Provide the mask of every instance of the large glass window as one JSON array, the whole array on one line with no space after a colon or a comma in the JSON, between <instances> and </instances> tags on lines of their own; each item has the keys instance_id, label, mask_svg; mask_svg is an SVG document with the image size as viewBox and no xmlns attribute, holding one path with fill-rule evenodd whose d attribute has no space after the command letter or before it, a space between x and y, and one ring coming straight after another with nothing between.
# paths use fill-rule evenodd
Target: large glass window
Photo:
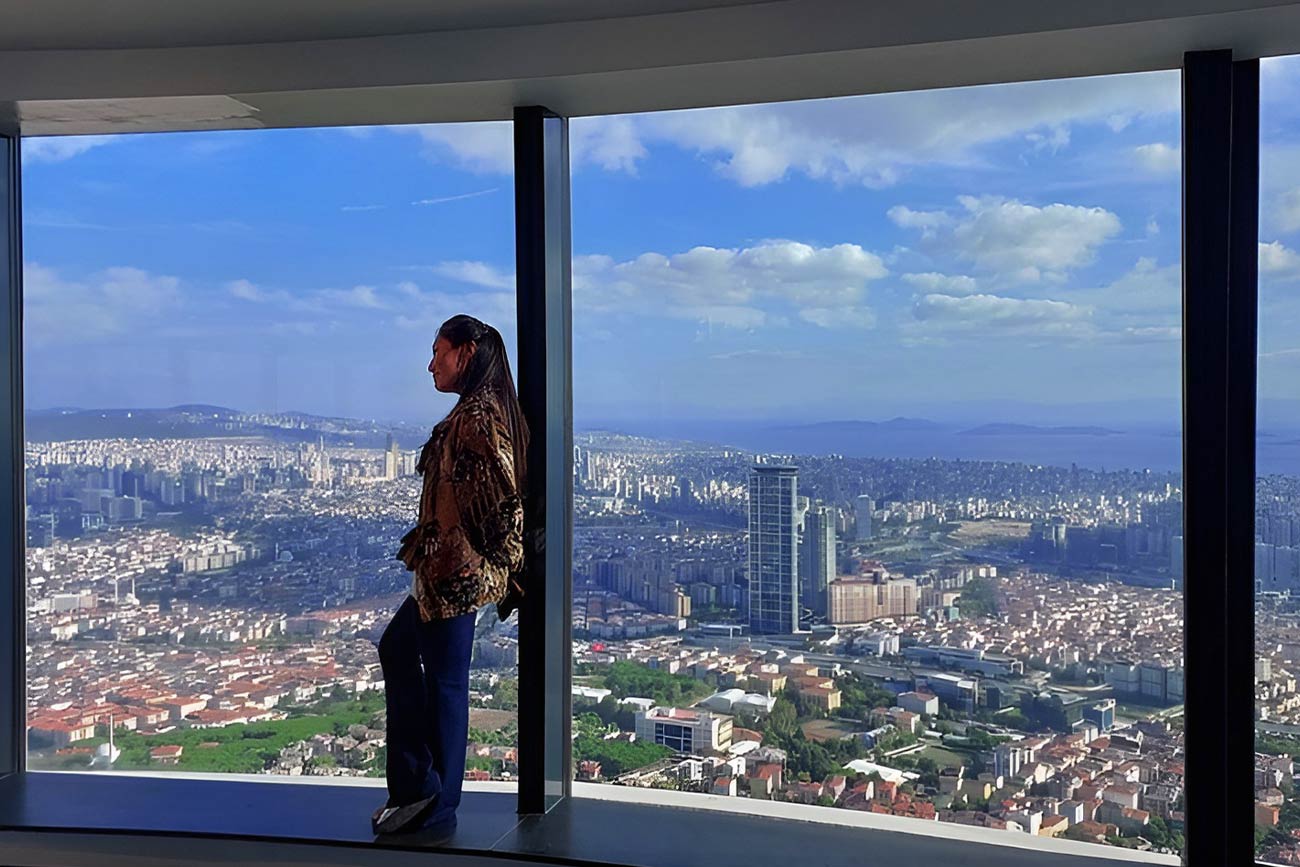
<instances>
[{"instance_id":1,"label":"large glass window","mask_svg":"<svg viewBox=\"0 0 1300 867\"><path fill-rule=\"evenodd\" d=\"M24 149L28 759L31 769L192 771L383 777L385 748L384 682L369 631L386 623L410 587L410 576L394 556L418 503L417 454L452 399L434 391L426 367L437 326L453 313L471 313L501 328L512 354L515 345L510 125L202 133L27 140ZM488 610L480 621L474 647L468 774L476 779L512 780L516 767L517 631Z\"/></svg>"},{"instance_id":2,"label":"large glass window","mask_svg":"<svg viewBox=\"0 0 1300 867\"><path fill-rule=\"evenodd\" d=\"M1300 58L1288 57L1261 62L1260 150L1259 341L1257 470L1254 585L1256 607L1255 718L1256 722L1255 799L1256 855L1266 861L1290 864L1300 857L1300 809L1295 800L1294 756L1300 755L1300 704L1295 679L1300 648L1300 466L1296 447L1300 440L1300 393L1296 385L1297 361L1300 357L1300 309L1296 288L1300 270L1300 163L1296 160L1300 121L1296 98L1300 91Z\"/></svg>"},{"instance_id":3,"label":"large glass window","mask_svg":"<svg viewBox=\"0 0 1300 867\"><path fill-rule=\"evenodd\" d=\"M1183 697L1178 73L1159 73L573 121L575 494L573 583L575 776L577 780L787 801L1177 853L1182 849Z\"/></svg>"}]
</instances>

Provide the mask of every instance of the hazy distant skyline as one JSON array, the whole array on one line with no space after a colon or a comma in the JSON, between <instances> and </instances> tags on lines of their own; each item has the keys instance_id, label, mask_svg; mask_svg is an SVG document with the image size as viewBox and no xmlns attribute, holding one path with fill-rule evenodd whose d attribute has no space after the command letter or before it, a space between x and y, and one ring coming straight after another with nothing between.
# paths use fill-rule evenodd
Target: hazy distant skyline
<instances>
[{"instance_id":1,"label":"hazy distant skyline","mask_svg":"<svg viewBox=\"0 0 1300 867\"><path fill-rule=\"evenodd\" d=\"M1176 423L1179 394L1179 75L1171 72L573 121L575 403L578 419L884 419L905 414L951 420L1079 423L1096 410L1100 423ZM28 140L23 161L28 406L143 406L209 403L244 409L426 421L447 409L423 370L433 332L445 317L464 310L499 325L513 348L513 202L509 124L457 124L423 127L204 133ZM1261 396L1290 401L1300 356L1300 309L1291 296L1300 271L1300 110L1295 109L1300 63L1265 63L1262 246Z\"/></svg>"}]
</instances>

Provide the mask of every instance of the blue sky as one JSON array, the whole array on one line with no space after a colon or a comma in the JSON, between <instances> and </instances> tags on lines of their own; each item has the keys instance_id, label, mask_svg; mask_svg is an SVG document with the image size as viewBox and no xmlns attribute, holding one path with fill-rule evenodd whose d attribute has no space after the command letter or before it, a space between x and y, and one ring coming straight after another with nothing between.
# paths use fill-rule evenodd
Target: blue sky
<instances>
[{"instance_id":1,"label":"blue sky","mask_svg":"<svg viewBox=\"0 0 1300 867\"><path fill-rule=\"evenodd\" d=\"M1179 79L1174 72L573 121L575 396L579 422L660 417L691 419L880 419L902 414L957 419L1176 424L1179 383ZM464 310L496 323L513 340L513 198L508 124L468 124L402 128L261 131L28 140L24 162L28 406L158 406L184 402L427 421L446 408L423 371L433 331L445 317ZM1300 354L1300 309L1291 298L1300 269L1300 113L1294 108L1300 63L1267 63L1264 82L1262 396L1290 400Z\"/></svg>"}]
</instances>

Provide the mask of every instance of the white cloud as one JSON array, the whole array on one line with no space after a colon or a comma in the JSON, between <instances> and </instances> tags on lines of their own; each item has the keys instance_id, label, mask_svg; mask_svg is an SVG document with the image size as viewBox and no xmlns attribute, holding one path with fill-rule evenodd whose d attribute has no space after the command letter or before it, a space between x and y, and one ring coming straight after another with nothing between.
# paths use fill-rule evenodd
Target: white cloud
<instances>
[{"instance_id":1,"label":"white cloud","mask_svg":"<svg viewBox=\"0 0 1300 867\"><path fill-rule=\"evenodd\" d=\"M933 272L903 274L902 278L905 282L921 291L929 293L939 293L951 295L972 294L977 291L977 284L973 277L962 275L949 275Z\"/></svg>"},{"instance_id":2,"label":"white cloud","mask_svg":"<svg viewBox=\"0 0 1300 867\"><path fill-rule=\"evenodd\" d=\"M1034 280L1042 276L1058 280L1066 271L1090 263L1097 247L1120 231L1121 223L1115 214L1102 208L1057 204L1038 207L1015 200L989 196L960 196L959 201L965 212L951 230L951 240L958 256L1006 277Z\"/></svg>"},{"instance_id":3,"label":"white cloud","mask_svg":"<svg viewBox=\"0 0 1300 867\"><path fill-rule=\"evenodd\" d=\"M1055 153L1069 145L1071 138L1069 127L1065 125L1057 125L1044 132L1030 132L1024 138L1037 150L1045 150Z\"/></svg>"},{"instance_id":4,"label":"white cloud","mask_svg":"<svg viewBox=\"0 0 1300 867\"><path fill-rule=\"evenodd\" d=\"M803 319L828 328L831 310L842 316L835 326L864 327L875 319L862 303L866 284L888 274L880 257L850 243L821 248L793 241L768 241L746 249L722 249L703 246L669 256L650 252L620 263L607 256L581 256L574 259L574 289L581 307L590 312L672 316L736 328L752 328L784 321L786 307L794 306Z\"/></svg>"},{"instance_id":5,"label":"white cloud","mask_svg":"<svg viewBox=\"0 0 1300 867\"><path fill-rule=\"evenodd\" d=\"M30 261L24 265L24 317L25 337L35 345L91 340L125 333L129 325L160 319L178 305L180 300L180 281L173 276L156 275L134 267L111 267L92 275L86 280L66 279L54 269Z\"/></svg>"},{"instance_id":6,"label":"white cloud","mask_svg":"<svg viewBox=\"0 0 1300 867\"><path fill-rule=\"evenodd\" d=\"M516 298L513 291L493 291L455 294L439 291L422 291L415 284L407 282L401 285L401 290L413 303L403 304L403 312L395 316L394 323L401 330L422 332L431 338L445 321L455 315L465 313L499 328L508 346L513 346L516 316Z\"/></svg>"},{"instance_id":7,"label":"white cloud","mask_svg":"<svg viewBox=\"0 0 1300 867\"><path fill-rule=\"evenodd\" d=\"M1273 212L1273 218L1280 232L1289 233L1300 229L1300 186L1280 193L1275 197Z\"/></svg>"},{"instance_id":8,"label":"white cloud","mask_svg":"<svg viewBox=\"0 0 1300 867\"><path fill-rule=\"evenodd\" d=\"M388 305L378 296L375 287L367 285L358 285L346 290L332 289L321 290L320 296L326 300L346 306L370 309L386 309Z\"/></svg>"},{"instance_id":9,"label":"white cloud","mask_svg":"<svg viewBox=\"0 0 1300 867\"><path fill-rule=\"evenodd\" d=\"M1090 308L1056 300L1022 299L982 294L957 297L940 294L928 294L918 299L913 308L913 315L916 320L949 332L968 332L976 336L999 336L1007 333L1030 334L1042 337L1089 336L1094 330L1089 320L1092 315Z\"/></svg>"},{"instance_id":10,"label":"white cloud","mask_svg":"<svg viewBox=\"0 0 1300 867\"><path fill-rule=\"evenodd\" d=\"M23 138L22 143L22 155L24 161L51 163L64 161L97 148L117 142L122 138L116 135L85 135L79 136L41 137Z\"/></svg>"},{"instance_id":11,"label":"white cloud","mask_svg":"<svg viewBox=\"0 0 1300 867\"><path fill-rule=\"evenodd\" d=\"M478 173L512 175L514 166L512 125L507 122L471 122L398 127L396 131L417 134L424 143L426 157ZM599 122L570 123L570 155L574 166L595 165L605 170L635 173L637 162L648 154L639 131L639 120L631 116L602 117Z\"/></svg>"},{"instance_id":12,"label":"white cloud","mask_svg":"<svg viewBox=\"0 0 1300 867\"><path fill-rule=\"evenodd\" d=\"M425 156L439 162L447 162L460 168L479 173L512 174L514 163L512 125L508 122L465 122L406 126L393 128L398 132L417 135L425 145Z\"/></svg>"},{"instance_id":13,"label":"white cloud","mask_svg":"<svg viewBox=\"0 0 1300 867\"><path fill-rule=\"evenodd\" d=\"M1181 299L1181 268L1178 263L1162 266L1153 258L1139 258L1131 268L1111 283L1088 288L1059 283L1055 290L1059 301L1014 297L986 292L974 294L974 281L944 286L952 278L942 274L903 275L903 280L924 293L913 306L913 323L903 323L904 336L929 338L955 332L976 335L992 328L1028 336L1052 336L1131 344L1177 340L1180 335Z\"/></svg>"},{"instance_id":14,"label":"white cloud","mask_svg":"<svg viewBox=\"0 0 1300 867\"><path fill-rule=\"evenodd\" d=\"M1144 326L1126 327L1115 336L1129 342L1158 342L1177 341L1181 339L1181 327L1176 325L1166 325L1162 326Z\"/></svg>"},{"instance_id":15,"label":"white cloud","mask_svg":"<svg viewBox=\"0 0 1300 867\"><path fill-rule=\"evenodd\" d=\"M1085 303L1108 315L1142 319L1137 325L1151 325L1149 320L1152 315L1177 319L1181 313L1181 265L1176 263L1161 267L1154 258L1140 257L1132 268L1107 286L1070 289L1070 298L1079 303Z\"/></svg>"},{"instance_id":16,"label":"white cloud","mask_svg":"<svg viewBox=\"0 0 1300 867\"><path fill-rule=\"evenodd\" d=\"M357 285L349 289L328 288L324 289L310 289L295 293L282 289L268 289L247 279L238 279L225 284L226 291L237 299L257 303L269 303L281 306L299 316L314 316L337 315L337 308L384 310L390 306L380 295L375 287L368 285Z\"/></svg>"},{"instance_id":17,"label":"white cloud","mask_svg":"<svg viewBox=\"0 0 1300 867\"><path fill-rule=\"evenodd\" d=\"M630 116L616 116L602 119L597 123L570 123L570 155L575 166L593 164L608 171L623 171L635 175L637 162L647 156L647 149L640 139L634 118Z\"/></svg>"},{"instance_id":18,"label":"white cloud","mask_svg":"<svg viewBox=\"0 0 1300 867\"><path fill-rule=\"evenodd\" d=\"M873 329L877 322L876 314L868 307L827 308L803 308L799 313L801 319L826 329Z\"/></svg>"},{"instance_id":19,"label":"white cloud","mask_svg":"<svg viewBox=\"0 0 1300 867\"><path fill-rule=\"evenodd\" d=\"M1138 163L1146 170L1157 173L1167 173L1176 172L1181 169L1181 150L1179 146L1162 143L1152 143L1134 147L1134 156Z\"/></svg>"},{"instance_id":20,"label":"white cloud","mask_svg":"<svg viewBox=\"0 0 1300 867\"><path fill-rule=\"evenodd\" d=\"M888 219L900 227L910 229L920 229L924 237L930 237L937 229L952 224L952 217L943 210L929 211L921 211L913 210L903 205L897 205L890 208L887 212Z\"/></svg>"},{"instance_id":21,"label":"white cloud","mask_svg":"<svg viewBox=\"0 0 1300 867\"><path fill-rule=\"evenodd\" d=\"M1177 263L1161 266L1154 258L1142 257L1131 268L1109 284L1091 287L1061 286L1058 290L1065 301L1089 312L1088 328L1077 332L1077 336L1086 336L1092 339L1125 344L1163 342L1179 339L1180 333L1181 311L1181 266Z\"/></svg>"},{"instance_id":22,"label":"white cloud","mask_svg":"<svg viewBox=\"0 0 1300 867\"><path fill-rule=\"evenodd\" d=\"M672 316L690 319L710 328L719 327L746 331L772 325L781 324L783 318L774 316L763 310L741 305L701 305L684 308L676 311L663 311Z\"/></svg>"},{"instance_id":23,"label":"white cloud","mask_svg":"<svg viewBox=\"0 0 1300 867\"><path fill-rule=\"evenodd\" d=\"M176 277L155 275L135 267L110 267L101 272L99 288L108 301L127 310L160 312L180 300L178 290L180 282Z\"/></svg>"},{"instance_id":24,"label":"white cloud","mask_svg":"<svg viewBox=\"0 0 1300 867\"><path fill-rule=\"evenodd\" d=\"M745 349L713 354L707 357L711 360L772 360L781 361L796 360L806 358L805 354L797 350L755 349Z\"/></svg>"},{"instance_id":25,"label":"white cloud","mask_svg":"<svg viewBox=\"0 0 1300 867\"><path fill-rule=\"evenodd\" d=\"M1277 241L1266 243L1260 242L1258 246L1259 252L1259 270L1261 274L1284 279L1300 277L1300 254Z\"/></svg>"},{"instance_id":26,"label":"white cloud","mask_svg":"<svg viewBox=\"0 0 1300 867\"><path fill-rule=\"evenodd\" d=\"M1178 110L1180 93L1177 73L1161 72L1111 76L743 106L574 119L570 125L571 156L575 167L594 165L606 170L634 173L652 143L667 143L710 159L717 171L747 188L777 182L793 173L834 183L884 187L894 184L913 166L933 164L968 166L979 162L978 149L991 143L1020 139L1032 150L1058 151L1069 146L1073 127L1092 124L1120 131L1138 117L1167 115ZM430 158L472 171L510 175L513 171L513 141L509 122L473 122L402 127L398 130L420 136Z\"/></svg>"},{"instance_id":27,"label":"white cloud","mask_svg":"<svg viewBox=\"0 0 1300 867\"><path fill-rule=\"evenodd\" d=\"M589 135L620 142L613 165L627 171L641 156L633 142L667 142L713 160L716 170L744 186L757 186L778 181L793 173L837 183L884 187L894 183L913 166L926 164L971 165L978 161L977 150L987 144L1019 138L1034 150L1067 148L1075 125L1103 125L1118 131L1140 116L1167 115L1179 109L1179 81L1176 73L1149 73L906 93L647 114L634 117L576 119L572 125L574 136Z\"/></svg>"},{"instance_id":28,"label":"white cloud","mask_svg":"<svg viewBox=\"0 0 1300 867\"><path fill-rule=\"evenodd\" d=\"M432 266L431 270L438 275L457 281L495 289L515 289L515 274L505 272L490 264L478 261L448 261Z\"/></svg>"},{"instance_id":29,"label":"white cloud","mask_svg":"<svg viewBox=\"0 0 1300 867\"><path fill-rule=\"evenodd\" d=\"M226 288L230 294L237 298L250 301L261 301L266 300L267 296L258 286L246 279L240 279L226 283Z\"/></svg>"}]
</instances>

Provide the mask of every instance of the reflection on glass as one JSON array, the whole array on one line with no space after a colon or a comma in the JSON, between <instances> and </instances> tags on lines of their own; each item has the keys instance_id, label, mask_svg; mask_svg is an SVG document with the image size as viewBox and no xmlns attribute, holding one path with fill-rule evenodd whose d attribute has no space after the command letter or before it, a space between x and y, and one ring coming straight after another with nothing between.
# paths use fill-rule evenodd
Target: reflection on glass
<instances>
[{"instance_id":1,"label":"reflection on glass","mask_svg":"<svg viewBox=\"0 0 1300 867\"><path fill-rule=\"evenodd\" d=\"M1300 91L1300 63L1293 57L1261 61L1260 196L1258 417L1254 587L1256 606L1255 716L1256 724L1255 790L1255 841L1257 858L1274 863L1300 862L1300 808L1295 801L1293 757L1300 752L1299 703L1294 675L1300 647L1300 585L1297 572L1300 549L1300 464L1296 459L1300 420L1295 363L1300 354L1300 309L1297 305L1296 281L1300 273L1300 174L1295 152L1300 116L1294 100Z\"/></svg>"},{"instance_id":2,"label":"reflection on glass","mask_svg":"<svg viewBox=\"0 0 1300 867\"><path fill-rule=\"evenodd\" d=\"M1179 77L1166 73L574 121L575 354L574 771L577 780L786 802L1145 849L1155 861L1176 863L1182 847L1182 511L1180 465Z\"/></svg>"},{"instance_id":3,"label":"reflection on glass","mask_svg":"<svg viewBox=\"0 0 1300 867\"><path fill-rule=\"evenodd\" d=\"M456 312L477 315L502 329L514 347L513 245L508 123L470 126L242 132L27 140L24 149L26 280L25 333L29 766L34 769L187 771L383 778L385 757L384 684L371 631L386 624L410 587L411 576L395 557L400 536L413 525L420 487L415 465L421 447L454 398L434 392L426 367L437 326ZM515 773L517 633L490 613L479 621L474 652L467 777L510 781Z\"/></svg>"}]
</instances>

